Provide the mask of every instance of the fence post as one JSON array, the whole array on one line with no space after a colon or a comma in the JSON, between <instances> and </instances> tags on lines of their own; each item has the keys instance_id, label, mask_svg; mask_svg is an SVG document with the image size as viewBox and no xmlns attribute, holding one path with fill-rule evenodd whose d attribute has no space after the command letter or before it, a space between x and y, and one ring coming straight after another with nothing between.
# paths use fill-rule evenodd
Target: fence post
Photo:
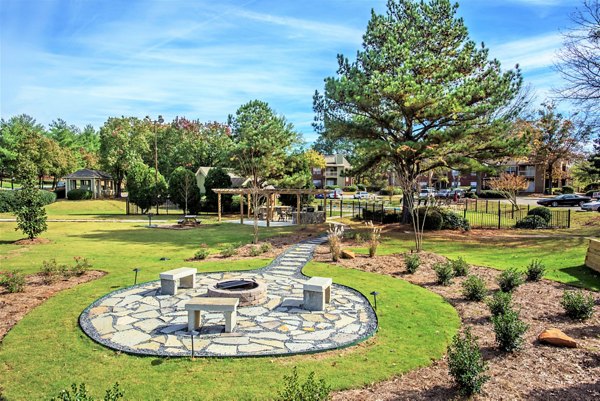
<instances>
[{"instance_id":1,"label":"fence post","mask_svg":"<svg viewBox=\"0 0 600 401\"><path fill-rule=\"evenodd\" d=\"M127 197L126 199L126 215L129 215L130 213L129 199Z\"/></svg>"},{"instance_id":2,"label":"fence post","mask_svg":"<svg viewBox=\"0 0 600 401\"><path fill-rule=\"evenodd\" d=\"M352 201L352 218L356 217L355 216L355 203L356 202Z\"/></svg>"},{"instance_id":3,"label":"fence post","mask_svg":"<svg viewBox=\"0 0 600 401\"><path fill-rule=\"evenodd\" d=\"M478 212L478 201L476 198L475 203L475 212Z\"/></svg>"},{"instance_id":4,"label":"fence post","mask_svg":"<svg viewBox=\"0 0 600 401\"><path fill-rule=\"evenodd\" d=\"M488 203L489 201L490 200L486 199L486 215L488 212Z\"/></svg>"},{"instance_id":5,"label":"fence post","mask_svg":"<svg viewBox=\"0 0 600 401\"><path fill-rule=\"evenodd\" d=\"M498 201L498 229L502 228L501 227L501 212L500 201Z\"/></svg>"},{"instance_id":6,"label":"fence post","mask_svg":"<svg viewBox=\"0 0 600 401\"><path fill-rule=\"evenodd\" d=\"M343 200L341 197L340 202L340 218L344 217L343 216Z\"/></svg>"},{"instance_id":7,"label":"fence post","mask_svg":"<svg viewBox=\"0 0 600 401\"><path fill-rule=\"evenodd\" d=\"M330 217L332 217L332 213L333 201L330 201L329 205L330 207Z\"/></svg>"},{"instance_id":8,"label":"fence post","mask_svg":"<svg viewBox=\"0 0 600 401\"><path fill-rule=\"evenodd\" d=\"M567 224L567 228L571 228L571 209L568 209L568 213L567 215L568 219Z\"/></svg>"},{"instance_id":9,"label":"fence post","mask_svg":"<svg viewBox=\"0 0 600 401\"><path fill-rule=\"evenodd\" d=\"M382 203L381 208L381 219L380 223L383 224L384 218L385 209L384 208L384 203Z\"/></svg>"},{"instance_id":10,"label":"fence post","mask_svg":"<svg viewBox=\"0 0 600 401\"><path fill-rule=\"evenodd\" d=\"M530 206L528 203L527 208L528 213L530 210Z\"/></svg>"}]
</instances>

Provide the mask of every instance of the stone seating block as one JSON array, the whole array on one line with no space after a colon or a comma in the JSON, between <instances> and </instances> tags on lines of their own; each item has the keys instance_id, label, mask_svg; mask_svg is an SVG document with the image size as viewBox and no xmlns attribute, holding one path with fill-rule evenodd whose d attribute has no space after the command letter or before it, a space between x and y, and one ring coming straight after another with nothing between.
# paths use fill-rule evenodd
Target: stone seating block
<instances>
[{"instance_id":1,"label":"stone seating block","mask_svg":"<svg viewBox=\"0 0 600 401\"><path fill-rule=\"evenodd\" d=\"M161 287L161 294L170 295L177 295L177 288L195 288L195 276L197 272L196 268L183 267L181 268L175 269L160 273Z\"/></svg>"},{"instance_id":2,"label":"stone seating block","mask_svg":"<svg viewBox=\"0 0 600 401\"><path fill-rule=\"evenodd\" d=\"M237 317L237 307L239 303L239 298L218 298L196 297L189 301L185 306L185 308L188 312L188 331L192 331L200 327L200 323L201 319L200 314L201 311L214 312L223 312L225 319L225 332L230 333L235 329Z\"/></svg>"},{"instance_id":3,"label":"stone seating block","mask_svg":"<svg viewBox=\"0 0 600 401\"><path fill-rule=\"evenodd\" d=\"M303 308L312 311L323 311L326 304L330 303L331 299L331 290L332 280L331 278L317 277L313 277L303 284L303 300L304 298Z\"/></svg>"}]
</instances>

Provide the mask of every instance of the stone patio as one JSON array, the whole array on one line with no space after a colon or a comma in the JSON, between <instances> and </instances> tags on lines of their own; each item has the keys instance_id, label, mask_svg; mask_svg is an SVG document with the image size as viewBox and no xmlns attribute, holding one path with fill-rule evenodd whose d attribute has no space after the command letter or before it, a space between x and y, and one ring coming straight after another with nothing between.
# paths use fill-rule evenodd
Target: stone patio
<instances>
[{"instance_id":1,"label":"stone patio","mask_svg":"<svg viewBox=\"0 0 600 401\"><path fill-rule=\"evenodd\" d=\"M85 333L99 343L111 348L133 354L171 356L191 356L193 338L194 356L221 357L272 355L281 355L324 351L352 345L373 335L377 327L377 318L367 299L351 288L333 284L331 302L323 312L312 312L302 309L303 295L303 284L308 278L300 273L301 269L312 257L316 245L325 242L324 238L316 238L292 246L265 268L251 271L201 274L196 274L196 289L181 289L176 296L160 295L160 281L146 283L112 292L90 305L80 316L80 324ZM223 313L203 313L200 331L187 332L187 314L183 306L192 298L206 294L208 286L222 280L232 278L255 278L267 284L267 300L262 305L238 308L238 322L234 333L224 333Z\"/></svg>"}]
</instances>

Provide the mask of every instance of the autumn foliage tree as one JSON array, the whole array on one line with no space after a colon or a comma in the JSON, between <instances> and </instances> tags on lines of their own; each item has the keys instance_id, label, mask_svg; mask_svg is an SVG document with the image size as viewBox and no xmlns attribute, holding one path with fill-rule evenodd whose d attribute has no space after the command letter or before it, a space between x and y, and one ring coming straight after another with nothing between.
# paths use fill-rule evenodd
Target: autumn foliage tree
<instances>
[{"instance_id":1,"label":"autumn foliage tree","mask_svg":"<svg viewBox=\"0 0 600 401\"><path fill-rule=\"evenodd\" d=\"M501 193L517 210L519 207L517 203L517 194L522 191L528 188L528 182L526 177L510 173L502 173L499 177L491 178L488 182L488 184L491 189Z\"/></svg>"},{"instance_id":2,"label":"autumn foliage tree","mask_svg":"<svg viewBox=\"0 0 600 401\"><path fill-rule=\"evenodd\" d=\"M403 190L404 221L419 219L414 207L414 193L417 188L417 177L439 167L457 168L463 166L477 167L481 162L520 152L525 142L522 137L510 134L511 123L520 110L521 76L519 69L503 70L498 60L489 60L488 49L470 40L464 21L456 16L458 4L453 5L447 0L437 0L416 2L409 0L388 0L386 15L378 15L373 11L363 39L363 49L357 52L356 60L351 61L342 55L338 56L338 76L326 78L323 95L317 92L314 97L314 108L318 118L314 126L322 135L332 138L344 137L358 143L365 142L369 144L359 169L366 170L387 162L396 172ZM417 250L421 249L422 233L415 227L415 242Z\"/></svg>"}]
</instances>

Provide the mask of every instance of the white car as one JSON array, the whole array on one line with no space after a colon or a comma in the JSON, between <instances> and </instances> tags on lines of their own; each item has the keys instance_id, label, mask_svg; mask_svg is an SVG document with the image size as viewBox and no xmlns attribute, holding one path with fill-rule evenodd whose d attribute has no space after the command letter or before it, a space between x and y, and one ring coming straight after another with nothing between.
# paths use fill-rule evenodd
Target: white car
<instances>
[{"instance_id":1,"label":"white car","mask_svg":"<svg viewBox=\"0 0 600 401\"><path fill-rule=\"evenodd\" d=\"M598 201L593 201L585 203L581 205L581 209L585 211L600 211L600 201L596 200Z\"/></svg>"},{"instance_id":2,"label":"white car","mask_svg":"<svg viewBox=\"0 0 600 401\"><path fill-rule=\"evenodd\" d=\"M356 192L353 196L354 199L368 199L369 197L369 193L365 191L358 191L360 192Z\"/></svg>"}]
</instances>

